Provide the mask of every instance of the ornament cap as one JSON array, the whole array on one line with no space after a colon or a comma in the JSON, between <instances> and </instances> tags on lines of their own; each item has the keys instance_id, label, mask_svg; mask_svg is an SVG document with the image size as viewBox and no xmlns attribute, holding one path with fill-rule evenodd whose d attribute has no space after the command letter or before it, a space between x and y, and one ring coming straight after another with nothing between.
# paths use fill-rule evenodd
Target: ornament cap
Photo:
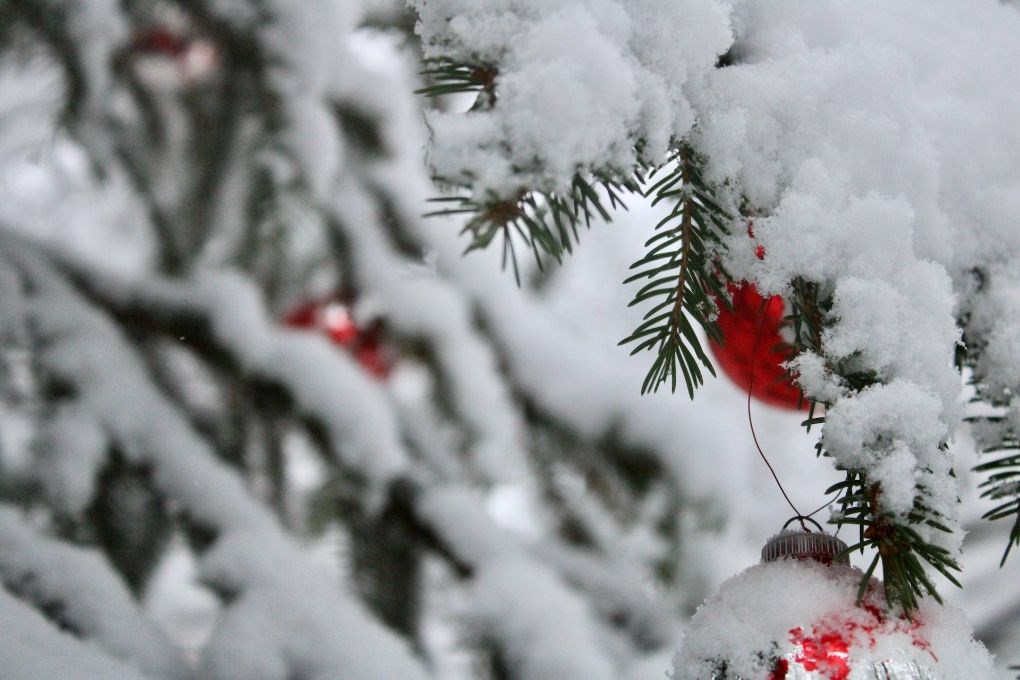
<instances>
[{"instance_id":1,"label":"ornament cap","mask_svg":"<svg viewBox=\"0 0 1020 680\"><path fill-rule=\"evenodd\" d=\"M826 564L850 564L849 555L845 552L848 546L841 540L824 532L819 524L813 520L797 517L788 521L780 532L768 540L761 552L761 561L765 563L789 558L814 560ZM819 528L817 532L806 529L787 529L792 522L806 519Z\"/></svg>"}]
</instances>

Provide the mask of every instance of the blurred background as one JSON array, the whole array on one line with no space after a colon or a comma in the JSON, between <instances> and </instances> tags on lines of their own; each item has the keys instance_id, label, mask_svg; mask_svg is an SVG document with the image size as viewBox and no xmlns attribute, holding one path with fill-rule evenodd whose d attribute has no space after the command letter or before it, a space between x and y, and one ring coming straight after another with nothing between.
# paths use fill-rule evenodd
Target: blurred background
<instances>
[{"instance_id":1,"label":"blurred background","mask_svg":"<svg viewBox=\"0 0 1020 680\"><path fill-rule=\"evenodd\" d=\"M757 561L760 547L792 514L753 446L744 389L721 374L690 400L683 393L638 394L648 361L616 345L639 322L623 281L661 215L635 197L608 224L594 223L573 255L543 271L522 255L520 287L495 248L463 256L462 225L453 217L422 218L439 191L427 181L424 106L464 107L464 101L423 101L413 14L398 0L290 3L249 0L106 1L11 0L0 6L0 473L0 579L10 595L153 677L176 677L173 665L106 620L137 616L200 677L397 677L385 658L392 643L413 667L441 679L554 677L663 678L689 615L725 579ZM1013 565L997 567L1008 528L978 521L984 510L968 472L976 457L967 431L954 440L967 529L962 590L950 592L1004 668L1020 658L1020 585ZM807 511L824 504L823 490L841 477L814 450L816 433L803 431L804 411L753 402L757 436L795 504ZM80 574L113 573L115 596L72 579L82 554L103 556L80 567ZM320 644L368 657L359 672L329 676L345 659L324 658ZM322 582L360 618L338 619L308 585ZM267 672L269 654L288 670Z\"/></svg>"}]
</instances>

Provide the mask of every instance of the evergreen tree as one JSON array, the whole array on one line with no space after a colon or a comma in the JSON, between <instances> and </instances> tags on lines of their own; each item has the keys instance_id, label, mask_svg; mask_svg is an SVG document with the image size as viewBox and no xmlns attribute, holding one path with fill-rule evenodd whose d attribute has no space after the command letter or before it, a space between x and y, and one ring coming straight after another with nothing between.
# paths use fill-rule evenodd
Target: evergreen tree
<instances>
[{"instance_id":1,"label":"evergreen tree","mask_svg":"<svg viewBox=\"0 0 1020 680\"><path fill-rule=\"evenodd\" d=\"M825 458L839 478L800 495L828 499L833 528L844 528L867 576L882 573L886 605L906 614L959 580L964 527L999 543L1005 583L1020 539L1020 234L1013 209L1020 204L1020 97L1009 79L1020 15L1005 3L905 2L894 7L709 0L576 1L374 0L9 0L0 6L0 624L0 657L15 678L662 678L690 613L729 567L725 550L751 555L740 525L763 504L736 471L761 464L744 443L745 413L711 401L711 343L726 344L718 321L742 286L785 299L782 356L804 404L802 456ZM200 600L208 631L158 621L160 580L194 562L194 582L181 590ZM1016 635L1020 590L978 623L982 638L1004 650ZM974 436L982 501L959 482L972 478L953 438Z\"/></svg>"}]
</instances>

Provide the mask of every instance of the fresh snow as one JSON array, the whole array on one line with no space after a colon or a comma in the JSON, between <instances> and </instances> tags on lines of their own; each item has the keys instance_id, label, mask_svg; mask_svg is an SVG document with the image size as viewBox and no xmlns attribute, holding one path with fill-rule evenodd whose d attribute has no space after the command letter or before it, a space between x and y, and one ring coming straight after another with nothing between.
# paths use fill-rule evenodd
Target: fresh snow
<instances>
[{"instance_id":1,"label":"fresh snow","mask_svg":"<svg viewBox=\"0 0 1020 680\"><path fill-rule=\"evenodd\" d=\"M0 627L4 631L0 638L0 664L6 680L94 680L99 677L108 680L155 680L131 667L110 657L94 645L82 642L53 626L37 611L0 589Z\"/></svg>"}]
</instances>

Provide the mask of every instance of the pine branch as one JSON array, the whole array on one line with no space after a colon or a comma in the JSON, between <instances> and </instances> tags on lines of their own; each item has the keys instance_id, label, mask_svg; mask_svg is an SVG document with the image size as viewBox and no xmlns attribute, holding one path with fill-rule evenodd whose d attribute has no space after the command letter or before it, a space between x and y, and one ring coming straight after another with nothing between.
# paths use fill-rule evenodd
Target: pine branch
<instances>
[{"instance_id":1,"label":"pine branch","mask_svg":"<svg viewBox=\"0 0 1020 680\"><path fill-rule=\"evenodd\" d=\"M515 239L531 251L540 270L546 256L561 262L564 253L571 253L578 240L578 228L582 223L589 228L594 219L611 222L610 209L627 208L621 195L640 192L640 176L635 172L635 178L623 177L616 170L595 168L577 171L567 190L549 190L522 186L515 194L501 195L491 192L482 197L471 195L444 196L431 200L445 206L424 216L462 215L470 216L462 232L470 235L471 241L465 252L487 248L498 236L501 242L502 267L512 266L517 284L521 284ZM448 57L426 58L420 74L430 83L415 93L434 98L452 94L477 94L472 110L491 109L499 100L496 86L498 67L482 60L459 61ZM471 190L469 183L436 176L435 182Z\"/></svg>"},{"instance_id":2,"label":"pine branch","mask_svg":"<svg viewBox=\"0 0 1020 680\"><path fill-rule=\"evenodd\" d=\"M970 369L969 382L976 394L971 400L972 406L981 408L982 414L966 418L975 434L975 440L982 458L992 458L974 467L975 472L988 473L988 477L978 486L983 490L980 497L996 504L982 515L982 519L990 521L1013 520L1004 551L1000 560L1000 568L1004 566L1015 546L1020 546L1020 435L1013 420L1006 416L1016 403L1016 389L1004 390L1001 386L993 388L990 384L999 381L991 379L990 372L995 371L994 363L990 367L982 360L988 343L987 332L976 331L972 326L969 313L965 313L960 321L964 333L957 349L956 363L960 370ZM989 285L988 273L980 269L973 269L978 292L986 292Z\"/></svg>"},{"instance_id":3,"label":"pine branch","mask_svg":"<svg viewBox=\"0 0 1020 680\"><path fill-rule=\"evenodd\" d=\"M498 70L494 65L481 61L458 61L445 57L423 59L423 68L419 73L429 84L414 93L433 98L454 94L477 93L477 98L472 108L491 108L497 101L495 86Z\"/></svg>"},{"instance_id":4,"label":"pine branch","mask_svg":"<svg viewBox=\"0 0 1020 680\"><path fill-rule=\"evenodd\" d=\"M948 550L924 540L913 526L926 525L948 533L950 529L938 521L940 515L922 503L920 493L915 497L914 506L905 523L895 516L881 509L881 490L878 484L870 483L862 471L848 471L846 480L831 487L825 493L843 492L840 501L841 511L835 523L859 526L859 541L847 548L847 552L872 547L876 553L860 585L858 596L863 596L877 564L882 563L884 595L888 603L900 605L906 613L917 608L920 598L930 596L941 603L942 599L925 570L925 564L933 568L959 588L960 584L952 572L961 571Z\"/></svg>"},{"instance_id":5,"label":"pine branch","mask_svg":"<svg viewBox=\"0 0 1020 680\"><path fill-rule=\"evenodd\" d=\"M492 194L484 201L468 196L450 196L431 199L446 207L427 213L426 217L444 215L463 215L470 216L462 232L472 239L464 253L489 247L496 238L500 237L504 270L508 263L512 266L516 282L520 285L520 272L514 240L519 239L532 253L539 268L543 269L546 256L562 263L563 254L572 252L579 240L578 227L582 225L589 229L593 220L612 221L610 210L626 208L622 194L640 191L634 179L618 179L599 173L587 177L578 172L574 177L568 192L520 190L513 198L501 198Z\"/></svg>"},{"instance_id":6,"label":"pine branch","mask_svg":"<svg viewBox=\"0 0 1020 680\"><path fill-rule=\"evenodd\" d=\"M716 322L716 300L728 301L725 285L727 278L717 260L723 249L721 236L728 233L726 222L730 216L719 204L700 172L700 159L687 146L680 146L669 164L648 176L644 196L654 196L653 205L666 201L673 201L673 210L654 227L658 233L645 243L648 252L630 267L639 271L626 279L624 283L648 280L635 294L630 306L652 302L635 331L618 344L635 344L632 355L642 351L655 351L656 357L642 384L642 394L655 391L668 380L672 391L676 392L679 370L691 398L704 379L699 363L714 376L714 369L703 348L692 321L697 323L712 339L723 341Z\"/></svg>"},{"instance_id":7,"label":"pine branch","mask_svg":"<svg viewBox=\"0 0 1020 680\"><path fill-rule=\"evenodd\" d=\"M1012 525L1006 547L1000 561L1000 567L1004 566L1014 546L1020 546L1020 439L1013 430L1006 425L1004 418L996 416L969 419L973 423L980 423L986 426L983 439L988 442L981 450L982 455L1000 454L996 458L975 467L975 472L991 473L978 487L982 489L981 498L988 499L998 504L983 514L982 518L991 521L1012 519Z\"/></svg>"},{"instance_id":8,"label":"pine branch","mask_svg":"<svg viewBox=\"0 0 1020 680\"><path fill-rule=\"evenodd\" d=\"M847 552L872 548L875 553L861 581L858 597L862 597L878 564L882 564L884 595L889 605L898 605L906 614L916 609L921 598L930 596L941 603L943 599L925 569L929 566L959 588L960 584L953 572L960 572L960 567L948 550L927 540L916 529L925 526L947 533L951 532L942 515L923 502L928 492L922 485L916 485L913 506L905 518L884 510L882 506L882 490L880 484L869 479L867 471L862 469L844 469L847 478L826 490L826 495L838 492L840 510L832 522L838 526L853 525L858 526L858 542L848 547ZM794 333L793 348L795 352L810 351L825 358L822 330L824 322L832 308L832 298L816 283L799 279L792 282L791 313L785 318ZM839 377L851 393L858 392L881 381L874 372L858 370L852 357L837 362L826 360L826 368ZM815 415L820 407L832 404L811 401L809 416L801 424L808 430L825 422L825 415ZM820 439L816 445L817 455L828 455Z\"/></svg>"}]
</instances>

